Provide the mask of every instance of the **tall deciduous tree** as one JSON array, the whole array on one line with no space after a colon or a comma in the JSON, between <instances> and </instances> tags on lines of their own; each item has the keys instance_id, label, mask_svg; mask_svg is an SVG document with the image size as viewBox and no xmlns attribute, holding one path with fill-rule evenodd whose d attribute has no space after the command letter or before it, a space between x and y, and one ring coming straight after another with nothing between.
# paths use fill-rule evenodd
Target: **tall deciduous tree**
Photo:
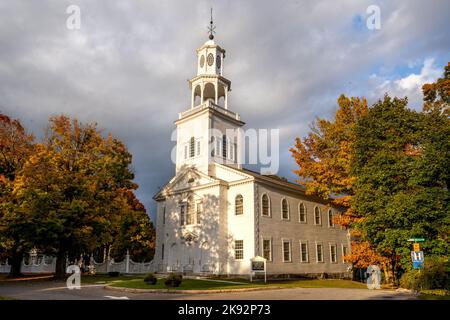
<instances>
[{"instance_id":1,"label":"tall deciduous tree","mask_svg":"<svg viewBox=\"0 0 450 320\"><path fill-rule=\"evenodd\" d=\"M368 110L367 103L364 98L348 97L341 95L338 99L338 108L333 120L319 119L312 125L311 132L303 140L299 138L296 139L295 147L290 150L299 168L294 171L300 178L298 182L306 186L306 193L317 195L324 199L331 199L333 204L344 209L343 215L337 215L334 222L347 228L360 219L352 209L351 204L354 194L354 182L356 177L352 174L351 169L353 161L355 138L355 126L358 120L365 116ZM345 258L357 267L364 268L375 262L385 265L386 261L371 248L369 243L359 241L359 234L351 230L355 239L352 243L352 253Z\"/></svg>"},{"instance_id":2,"label":"tall deciduous tree","mask_svg":"<svg viewBox=\"0 0 450 320\"><path fill-rule=\"evenodd\" d=\"M19 171L20 171L24 163L33 151L33 136L28 134L20 122L0 113L0 255L3 254L8 257L11 265L10 275L15 276L20 275L20 268L24 252L29 249L30 244L22 237L14 235L18 234L13 230L13 226L8 225L4 215L15 211L15 202L12 195L13 184Z\"/></svg>"},{"instance_id":3,"label":"tall deciduous tree","mask_svg":"<svg viewBox=\"0 0 450 320\"><path fill-rule=\"evenodd\" d=\"M122 217L117 234L112 245L112 257L120 259L126 254L127 250L134 261L149 261L153 259L155 246L155 230L153 224L150 219L143 204L139 201L131 190L127 190L125 193L130 210L124 215Z\"/></svg>"},{"instance_id":4,"label":"tall deciduous tree","mask_svg":"<svg viewBox=\"0 0 450 320\"><path fill-rule=\"evenodd\" d=\"M138 187L132 182L133 174L129 167L131 163L131 155L127 150L125 145L110 135L106 138L102 137L95 124L82 124L65 116L50 118L50 124L45 141L37 147L37 151L29 158L15 182L14 194L18 202L18 210L8 217L10 224L18 224L27 229L37 246L46 251L54 252L57 258L56 267L56 278L64 278L66 265L66 255L75 252L89 252L104 244L112 242L113 232L129 208L127 201L122 191Z\"/></svg>"},{"instance_id":5,"label":"tall deciduous tree","mask_svg":"<svg viewBox=\"0 0 450 320\"><path fill-rule=\"evenodd\" d=\"M411 245L406 241L411 237L423 237L427 239L423 249L428 253L448 254L449 206L449 192L445 185L441 157L445 158L444 149L436 146L436 137L432 137L426 130L433 126L440 126L445 123L425 114L412 111L407 108L407 99L385 97L368 110L367 116L360 119L355 128L356 137L353 173L356 177L354 204L354 211L363 218L357 225L364 238L372 244L380 254L389 259L394 275L398 275L398 271L410 265L409 251ZM432 154L438 156L438 160L429 159ZM440 129L448 132L448 121L446 129ZM436 167L428 167L431 163Z\"/></svg>"}]
</instances>

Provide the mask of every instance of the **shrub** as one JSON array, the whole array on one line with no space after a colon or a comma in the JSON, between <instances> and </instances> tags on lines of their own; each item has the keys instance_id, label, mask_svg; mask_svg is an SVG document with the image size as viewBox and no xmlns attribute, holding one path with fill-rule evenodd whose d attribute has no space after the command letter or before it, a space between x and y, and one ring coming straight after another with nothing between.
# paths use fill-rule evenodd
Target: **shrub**
<instances>
[{"instance_id":1,"label":"shrub","mask_svg":"<svg viewBox=\"0 0 450 320\"><path fill-rule=\"evenodd\" d=\"M153 273L149 273L145 276L144 281L145 283L149 285L155 285L157 281L157 279Z\"/></svg>"},{"instance_id":2,"label":"shrub","mask_svg":"<svg viewBox=\"0 0 450 320\"><path fill-rule=\"evenodd\" d=\"M120 272L115 272L117 271L113 272L108 272L108 275L111 277L118 277L120 274Z\"/></svg>"},{"instance_id":3,"label":"shrub","mask_svg":"<svg viewBox=\"0 0 450 320\"><path fill-rule=\"evenodd\" d=\"M423 290L438 289L450 290L449 260L447 258L435 257L430 257L425 259L424 268L411 270L404 273L400 280L401 287L417 291Z\"/></svg>"},{"instance_id":4,"label":"shrub","mask_svg":"<svg viewBox=\"0 0 450 320\"><path fill-rule=\"evenodd\" d=\"M171 273L173 274L168 275L165 280L164 282L166 286L171 287L179 287L182 281L182 276L181 274L177 274Z\"/></svg>"}]
</instances>

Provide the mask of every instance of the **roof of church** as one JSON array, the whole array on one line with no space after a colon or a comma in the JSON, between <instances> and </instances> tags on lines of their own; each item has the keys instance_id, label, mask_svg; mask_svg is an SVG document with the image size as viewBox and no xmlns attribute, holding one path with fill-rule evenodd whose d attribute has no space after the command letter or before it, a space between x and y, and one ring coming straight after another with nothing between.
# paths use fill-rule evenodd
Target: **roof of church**
<instances>
[{"instance_id":1,"label":"roof of church","mask_svg":"<svg viewBox=\"0 0 450 320\"><path fill-rule=\"evenodd\" d=\"M288 181L286 178L275 175L270 174L270 175L261 174L257 172L244 168L239 169L228 165L223 165L234 170L240 171L246 174L253 176L261 182L265 182L265 183L279 186L289 188L301 193L309 198L313 201L326 204L331 204L332 199L326 200L317 196L313 195L306 194L306 189L303 185L296 183Z\"/></svg>"}]
</instances>

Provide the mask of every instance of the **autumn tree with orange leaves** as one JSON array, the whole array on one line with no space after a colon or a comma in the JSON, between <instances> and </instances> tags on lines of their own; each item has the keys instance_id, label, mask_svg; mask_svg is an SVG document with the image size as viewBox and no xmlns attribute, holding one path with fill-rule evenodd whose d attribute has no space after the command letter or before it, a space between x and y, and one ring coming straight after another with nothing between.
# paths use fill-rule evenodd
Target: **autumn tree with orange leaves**
<instances>
[{"instance_id":1,"label":"autumn tree with orange leaves","mask_svg":"<svg viewBox=\"0 0 450 320\"><path fill-rule=\"evenodd\" d=\"M20 274L20 266L25 251L30 248L30 244L23 238L15 238L11 236L11 229L5 223L5 215L14 210L15 203L12 195L13 185L19 172L28 158L33 152L34 137L26 132L19 120L12 119L5 115L0 113L0 255L8 258L11 265L11 270L10 274L15 276Z\"/></svg>"},{"instance_id":2,"label":"autumn tree with orange leaves","mask_svg":"<svg viewBox=\"0 0 450 320\"><path fill-rule=\"evenodd\" d=\"M368 109L366 99L342 95L337 99L338 109L333 120L317 119L311 127L311 132L303 139L297 138L294 146L290 150L299 168L294 171L299 177L298 182L306 187L306 194L317 195L326 200L331 200L332 204L343 209L342 215L335 215L334 222L337 224L347 228L360 219L351 208L351 204L354 194L354 184L355 178L351 172L353 160L353 149L355 141L355 134L354 129L357 121L367 113ZM358 267L365 268L372 264L385 264L386 260L377 254L371 247L369 243L360 241L358 232L352 229L353 240L351 253L345 259Z\"/></svg>"}]
</instances>

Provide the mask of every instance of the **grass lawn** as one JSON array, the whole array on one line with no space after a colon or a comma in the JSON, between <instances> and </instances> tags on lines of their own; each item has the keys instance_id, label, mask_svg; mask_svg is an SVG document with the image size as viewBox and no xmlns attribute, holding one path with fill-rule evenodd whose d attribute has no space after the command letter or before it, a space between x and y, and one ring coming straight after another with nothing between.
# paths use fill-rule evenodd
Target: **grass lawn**
<instances>
[{"instance_id":1,"label":"grass lawn","mask_svg":"<svg viewBox=\"0 0 450 320\"><path fill-rule=\"evenodd\" d=\"M169 289L179 290L214 290L247 288L268 287L299 288L340 288L363 289L367 289L366 284L348 280L299 280L277 281L270 281L266 284L260 281L252 283L244 279L229 279L223 278L222 280L231 282L224 282L212 280L183 279L182 284L178 287ZM100 283L105 283L117 287L141 289L168 289L164 284L164 279L158 279L157 285L147 285L143 280L143 276L122 276L118 277L100 276L86 276L81 279L82 283L89 283L93 284Z\"/></svg>"},{"instance_id":2,"label":"grass lawn","mask_svg":"<svg viewBox=\"0 0 450 320\"><path fill-rule=\"evenodd\" d=\"M420 293L418 297L423 300L450 300L450 294L449 292L444 290L435 289L433 290L424 290Z\"/></svg>"}]
</instances>

